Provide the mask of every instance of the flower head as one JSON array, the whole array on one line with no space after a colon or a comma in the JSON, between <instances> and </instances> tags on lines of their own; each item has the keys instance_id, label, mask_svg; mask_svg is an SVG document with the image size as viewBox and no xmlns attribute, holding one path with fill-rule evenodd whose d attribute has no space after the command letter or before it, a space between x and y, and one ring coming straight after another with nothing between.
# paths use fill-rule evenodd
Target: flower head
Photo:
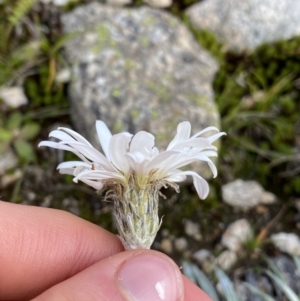
<instances>
[{"instance_id":1,"label":"flower head","mask_svg":"<svg viewBox=\"0 0 300 301\"><path fill-rule=\"evenodd\" d=\"M198 174L193 171L183 171L179 169L196 161L206 161L215 178L217 174L217 170L210 158L217 156L217 148L211 144L224 134L214 127L209 127L191 136L191 125L187 121L179 123L175 137L169 144L166 150L161 152L155 146L153 135L145 131L141 131L134 135L127 132L112 135L103 121L96 121L96 127L98 136L104 155L90 144L87 140L77 133L67 128L59 128L51 132L49 136L60 140L59 142L43 141L39 145L70 151L79 157L82 161L63 162L57 167L62 174L69 174L74 176L73 180L76 184L79 180L98 190L104 187L111 187L114 191L114 197L118 208L114 215L123 222L119 228L119 232L128 231L131 227L135 228L146 222L142 220L148 214L150 201L154 214L151 218L156 220L152 226L147 231L155 235L159 227L159 222L157 216L157 201L148 199L154 198L158 199L158 192L161 187L169 185L177 188L176 183L184 181L187 176L192 176L194 185L199 196L202 200L208 195L209 189L208 183ZM140 238L142 246L145 242L147 234L142 233ZM126 246L125 239L121 233L122 240L127 248L142 247L138 244L134 246ZM217 132L207 138L202 135L208 132ZM151 244L154 238L152 236L147 245ZM124 203L128 203L129 209L124 207ZM127 216L120 215L120 210Z\"/></svg>"},{"instance_id":2,"label":"flower head","mask_svg":"<svg viewBox=\"0 0 300 301\"><path fill-rule=\"evenodd\" d=\"M40 142L39 146L46 146L64 150L71 151L83 161L77 161L63 162L57 167L62 174L69 174L74 176L74 182L81 181L98 190L112 181L118 182L122 185L126 186L133 172L141 184L156 182L175 183L184 181L187 176L192 176L195 188L200 198L204 199L207 195L209 191L207 182L199 175L192 171L181 171L180 168L196 161L203 161L207 162L215 178L217 174L217 170L214 164L209 157L217 157L216 147L212 145L215 140L225 134L214 127L209 127L191 136L191 126L189 122L181 122L177 128L177 134L169 144L166 150L161 153L154 145L154 136L148 132L140 131L135 135L125 132L114 135L113 136L103 121L97 121L96 126L97 132L101 146L105 156L91 145L86 139L71 129L65 128L59 128L51 132L49 136L59 139L59 142L47 141ZM205 132L215 131L217 133L207 138L201 137Z\"/></svg>"}]
</instances>

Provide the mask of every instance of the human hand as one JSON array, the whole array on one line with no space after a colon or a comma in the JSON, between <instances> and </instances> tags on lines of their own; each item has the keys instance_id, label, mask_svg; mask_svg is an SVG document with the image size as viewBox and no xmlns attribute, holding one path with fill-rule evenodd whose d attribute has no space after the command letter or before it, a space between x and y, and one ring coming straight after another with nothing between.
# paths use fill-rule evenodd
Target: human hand
<instances>
[{"instance_id":1,"label":"human hand","mask_svg":"<svg viewBox=\"0 0 300 301\"><path fill-rule=\"evenodd\" d=\"M12 204L0 201L0 300L23 300L46 301L138 301L212 301L206 294L184 276L180 272L177 266L164 254L150 250L138 250L124 251L122 244L116 236L95 225L66 212L52 209Z\"/></svg>"}]
</instances>

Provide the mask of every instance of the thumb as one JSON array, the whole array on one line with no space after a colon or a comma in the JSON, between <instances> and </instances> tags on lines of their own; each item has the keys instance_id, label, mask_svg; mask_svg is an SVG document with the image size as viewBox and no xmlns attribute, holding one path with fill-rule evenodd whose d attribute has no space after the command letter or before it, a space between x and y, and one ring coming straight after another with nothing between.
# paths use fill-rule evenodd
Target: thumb
<instances>
[{"instance_id":1,"label":"thumb","mask_svg":"<svg viewBox=\"0 0 300 301\"><path fill-rule=\"evenodd\" d=\"M82 271L76 275L52 287L31 301L65 300L80 301L126 301L184 301L184 282L181 274L178 268L173 261L163 254L155 251L147 250L132 250L117 254L102 260Z\"/></svg>"}]
</instances>

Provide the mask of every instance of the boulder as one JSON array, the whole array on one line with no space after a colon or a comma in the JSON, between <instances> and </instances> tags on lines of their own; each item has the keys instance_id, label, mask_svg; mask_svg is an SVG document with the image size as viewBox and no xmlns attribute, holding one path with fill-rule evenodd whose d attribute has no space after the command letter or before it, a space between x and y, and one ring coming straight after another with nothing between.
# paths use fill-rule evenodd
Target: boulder
<instances>
[{"instance_id":1,"label":"boulder","mask_svg":"<svg viewBox=\"0 0 300 301\"><path fill-rule=\"evenodd\" d=\"M166 12L149 7L133 8L120 8L107 6L95 2L80 7L62 16L63 29L66 34L74 34L74 38L68 41L65 46L65 55L71 66L73 77L69 92L72 116L76 129L90 141L94 146L98 148L98 141L95 130L95 123L97 119L103 120L113 132L128 131L132 133L142 130L148 131L156 136L156 143L160 149L164 149L175 135L177 124L182 121L187 120L191 122L193 132L198 131L208 126L219 126L219 114L214 102L212 83L214 76L218 69L218 65L211 55L199 46L185 26L175 17Z\"/></svg>"},{"instance_id":2,"label":"boulder","mask_svg":"<svg viewBox=\"0 0 300 301\"><path fill-rule=\"evenodd\" d=\"M186 12L191 22L196 28L213 32L219 40L225 44L230 49L237 52L254 49L261 44L292 38L300 34L300 2L293 0L234 0L204 0L189 7Z\"/></svg>"}]
</instances>

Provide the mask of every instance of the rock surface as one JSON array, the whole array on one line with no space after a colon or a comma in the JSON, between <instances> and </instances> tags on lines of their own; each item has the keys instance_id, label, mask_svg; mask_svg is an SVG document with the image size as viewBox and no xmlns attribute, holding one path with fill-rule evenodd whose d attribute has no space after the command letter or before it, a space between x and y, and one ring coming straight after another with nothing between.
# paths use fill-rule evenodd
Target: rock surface
<instances>
[{"instance_id":1,"label":"rock surface","mask_svg":"<svg viewBox=\"0 0 300 301\"><path fill-rule=\"evenodd\" d=\"M226 271L227 270L231 269L234 265L237 262L238 258L235 252L229 250L225 250L216 258L216 262L220 267L221 268Z\"/></svg>"},{"instance_id":2,"label":"rock surface","mask_svg":"<svg viewBox=\"0 0 300 301\"><path fill-rule=\"evenodd\" d=\"M51 3L57 6L64 6L70 3L76 1L74 0L41 0L39 1L45 4L49 4Z\"/></svg>"},{"instance_id":3,"label":"rock surface","mask_svg":"<svg viewBox=\"0 0 300 301\"><path fill-rule=\"evenodd\" d=\"M219 126L219 115L213 100L213 92L211 84L218 67L215 61L207 52L200 48L186 27L176 18L165 12L147 7L137 9L119 8L104 6L99 3L91 3L63 16L62 21L65 33L77 31L82 32L66 44L65 54L72 66L74 79L70 88L70 95L72 116L78 131L82 134L97 147L98 140L95 134L95 120L100 119L104 121L113 132L126 131L134 133L140 130L145 130L154 134L159 148L164 148L175 135L177 123L189 119L195 132L209 125Z\"/></svg>"},{"instance_id":4,"label":"rock surface","mask_svg":"<svg viewBox=\"0 0 300 301\"><path fill-rule=\"evenodd\" d=\"M263 43L276 41L283 39L289 39L300 34L300 2L293 0L242 0L204 0L188 8L187 13L191 21L197 28L212 31L226 46L235 51L252 50Z\"/></svg>"},{"instance_id":5,"label":"rock surface","mask_svg":"<svg viewBox=\"0 0 300 301\"><path fill-rule=\"evenodd\" d=\"M181 252L187 249L188 245L188 243L186 239L187 238L181 237L180 238L176 238L174 242L175 249L180 252Z\"/></svg>"},{"instance_id":6,"label":"rock surface","mask_svg":"<svg viewBox=\"0 0 300 301\"><path fill-rule=\"evenodd\" d=\"M171 0L144 0L144 2L153 7L162 8L168 7L171 6L173 1Z\"/></svg>"},{"instance_id":7,"label":"rock surface","mask_svg":"<svg viewBox=\"0 0 300 301\"><path fill-rule=\"evenodd\" d=\"M193 238L198 241L201 240L202 237L200 231L200 227L198 223L195 223L190 220L186 220L184 225L185 229L185 233L189 236Z\"/></svg>"},{"instance_id":8,"label":"rock surface","mask_svg":"<svg viewBox=\"0 0 300 301\"><path fill-rule=\"evenodd\" d=\"M14 168L16 167L18 163L18 159L17 158L11 150L8 150L5 154L1 155L0 160L0 175L2 175L9 169Z\"/></svg>"},{"instance_id":9,"label":"rock surface","mask_svg":"<svg viewBox=\"0 0 300 301\"><path fill-rule=\"evenodd\" d=\"M240 219L229 225L229 226L226 230L222 236L222 241L221 239L222 244L232 251L237 252L241 250L243 243L252 238L253 238L253 232L249 222L245 219Z\"/></svg>"},{"instance_id":10,"label":"rock surface","mask_svg":"<svg viewBox=\"0 0 300 301\"><path fill-rule=\"evenodd\" d=\"M276 200L276 196L270 192L266 192L258 182L254 181L245 181L238 179L234 181L226 184L222 186L222 197L224 202L234 207L242 209L247 210L260 204L273 204Z\"/></svg>"},{"instance_id":11,"label":"rock surface","mask_svg":"<svg viewBox=\"0 0 300 301\"><path fill-rule=\"evenodd\" d=\"M270 237L272 241L278 249L290 255L300 256L300 239L296 234L292 233L288 233L280 232L281 233L274 234Z\"/></svg>"},{"instance_id":12,"label":"rock surface","mask_svg":"<svg viewBox=\"0 0 300 301\"><path fill-rule=\"evenodd\" d=\"M28 103L28 100L24 92L24 90L22 87L18 86L13 86L15 87L1 87L0 90L0 99L4 99L3 100L9 107L13 108L17 108Z\"/></svg>"}]
</instances>

